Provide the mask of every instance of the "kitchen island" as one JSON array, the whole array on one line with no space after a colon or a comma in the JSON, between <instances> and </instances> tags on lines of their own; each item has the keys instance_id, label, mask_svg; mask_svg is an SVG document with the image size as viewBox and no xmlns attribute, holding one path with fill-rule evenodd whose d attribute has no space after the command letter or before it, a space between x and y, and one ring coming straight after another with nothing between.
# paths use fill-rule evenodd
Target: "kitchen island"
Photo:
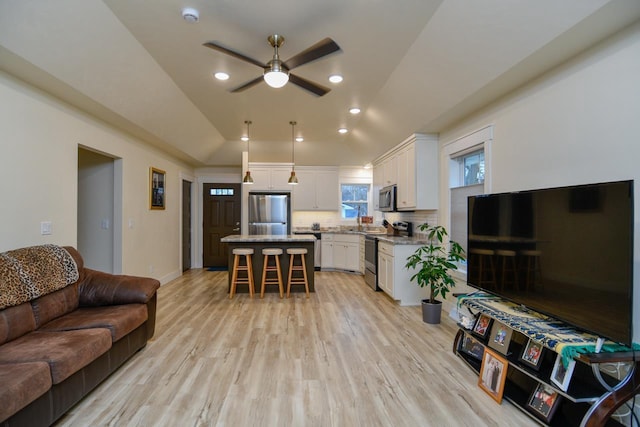
<instances>
[{"instance_id":1,"label":"kitchen island","mask_svg":"<svg viewBox=\"0 0 640 427\"><path fill-rule=\"evenodd\" d=\"M229 235L220 240L228 245L228 264L232 269L234 258L233 249L240 248L250 248L254 250L252 261L253 266L255 291L259 294L262 278L263 260L262 249L269 248L279 248L283 250L283 253L280 257L283 285L286 291L289 268L290 257L285 251L289 248L303 248L308 250L305 259L307 278L310 292L314 292L314 245L317 238L312 234L298 234L294 235ZM291 288L291 292L305 292L305 285L293 284ZM265 292L278 292L278 284L267 284ZM248 286L240 284L236 289L236 293L249 293ZM230 290L231 283L232 272L229 271L228 285Z\"/></svg>"}]
</instances>

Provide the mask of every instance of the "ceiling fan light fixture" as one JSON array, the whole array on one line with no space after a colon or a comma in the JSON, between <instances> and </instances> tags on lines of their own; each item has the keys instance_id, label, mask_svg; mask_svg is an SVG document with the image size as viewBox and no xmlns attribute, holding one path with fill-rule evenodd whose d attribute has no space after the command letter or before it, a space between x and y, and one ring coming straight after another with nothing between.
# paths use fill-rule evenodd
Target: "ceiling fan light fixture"
<instances>
[{"instance_id":1,"label":"ceiling fan light fixture","mask_svg":"<svg viewBox=\"0 0 640 427\"><path fill-rule=\"evenodd\" d=\"M190 23L194 23L198 22L199 18L199 11L193 8L184 8L182 11L182 16L184 20Z\"/></svg>"},{"instance_id":2,"label":"ceiling fan light fixture","mask_svg":"<svg viewBox=\"0 0 640 427\"><path fill-rule=\"evenodd\" d=\"M281 71L269 71L264 73L264 78L265 82L271 87L276 88L280 88L286 85L289 79L289 75Z\"/></svg>"}]
</instances>

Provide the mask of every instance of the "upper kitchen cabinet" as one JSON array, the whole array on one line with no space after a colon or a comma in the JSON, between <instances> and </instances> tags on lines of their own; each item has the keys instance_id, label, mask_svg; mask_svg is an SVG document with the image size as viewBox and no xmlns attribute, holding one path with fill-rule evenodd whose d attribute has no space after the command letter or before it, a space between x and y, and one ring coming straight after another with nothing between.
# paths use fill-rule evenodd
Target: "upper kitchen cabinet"
<instances>
[{"instance_id":1,"label":"upper kitchen cabinet","mask_svg":"<svg viewBox=\"0 0 640 427\"><path fill-rule=\"evenodd\" d=\"M384 177L384 186L394 183L397 185L397 207L398 211L429 210L438 209L438 141L436 135L416 134L412 135L392 150L379 159L375 163L379 176L381 172ZM395 173L395 182L391 182L387 177Z\"/></svg>"},{"instance_id":2,"label":"upper kitchen cabinet","mask_svg":"<svg viewBox=\"0 0 640 427\"><path fill-rule=\"evenodd\" d=\"M293 209L300 211L311 211L315 210L330 211L334 211L339 210L340 205L339 184L339 175L338 168L326 167L297 167L295 170L299 183L293 189Z\"/></svg>"},{"instance_id":3,"label":"upper kitchen cabinet","mask_svg":"<svg viewBox=\"0 0 640 427\"><path fill-rule=\"evenodd\" d=\"M249 170L254 181L254 183L251 187L250 191L291 191L292 186L287 183L290 176L291 168L290 166L272 166L264 164L255 164L249 164Z\"/></svg>"}]
</instances>

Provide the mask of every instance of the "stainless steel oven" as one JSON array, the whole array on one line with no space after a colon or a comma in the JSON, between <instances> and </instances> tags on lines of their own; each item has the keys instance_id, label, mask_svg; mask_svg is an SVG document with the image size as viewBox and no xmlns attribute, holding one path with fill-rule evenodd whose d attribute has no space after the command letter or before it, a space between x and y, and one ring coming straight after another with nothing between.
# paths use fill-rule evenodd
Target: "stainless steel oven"
<instances>
[{"instance_id":1,"label":"stainless steel oven","mask_svg":"<svg viewBox=\"0 0 640 427\"><path fill-rule=\"evenodd\" d=\"M371 288L375 290L379 290L377 282L377 275L378 241L376 237L369 235L365 235L365 281Z\"/></svg>"}]
</instances>

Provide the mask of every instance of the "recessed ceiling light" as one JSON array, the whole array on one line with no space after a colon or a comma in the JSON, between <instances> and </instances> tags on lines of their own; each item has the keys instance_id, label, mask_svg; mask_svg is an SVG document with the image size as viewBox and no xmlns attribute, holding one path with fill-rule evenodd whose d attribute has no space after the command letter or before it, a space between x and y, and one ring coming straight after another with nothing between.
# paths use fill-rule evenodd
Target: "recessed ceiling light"
<instances>
[{"instance_id":1,"label":"recessed ceiling light","mask_svg":"<svg viewBox=\"0 0 640 427\"><path fill-rule=\"evenodd\" d=\"M303 142L304 140L304 138L300 136L298 137L297 137L294 139L298 142Z\"/></svg>"},{"instance_id":2,"label":"recessed ceiling light","mask_svg":"<svg viewBox=\"0 0 640 427\"><path fill-rule=\"evenodd\" d=\"M329 76L329 81L333 83L339 83L343 81L343 77L342 76L337 74L334 74Z\"/></svg>"},{"instance_id":3,"label":"recessed ceiling light","mask_svg":"<svg viewBox=\"0 0 640 427\"><path fill-rule=\"evenodd\" d=\"M226 73L224 72L217 72L213 75L216 79L224 81L224 80L228 80L230 76Z\"/></svg>"},{"instance_id":4,"label":"recessed ceiling light","mask_svg":"<svg viewBox=\"0 0 640 427\"><path fill-rule=\"evenodd\" d=\"M184 8L182 11L182 16L184 20L190 23L194 23L198 22L199 18L199 13L196 9L192 8Z\"/></svg>"},{"instance_id":5,"label":"recessed ceiling light","mask_svg":"<svg viewBox=\"0 0 640 427\"><path fill-rule=\"evenodd\" d=\"M242 136L240 139L245 142L248 141L249 141L249 137L247 136Z\"/></svg>"},{"instance_id":6,"label":"recessed ceiling light","mask_svg":"<svg viewBox=\"0 0 640 427\"><path fill-rule=\"evenodd\" d=\"M346 134L348 131L348 129L344 128L340 128L339 127L338 132L342 134Z\"/></svg>"},{"instance_id":7,"label":"recessed ceiling light","mask_svg":"<svg viewBox=\"0 0 640 427\"><path fill-rule=\"evenodd\" d=\"M356 115L360 113L361 112L360 108L354 107L352 108L350 108L349 111L351 114Z\"/></svg>"}]
</instances>

